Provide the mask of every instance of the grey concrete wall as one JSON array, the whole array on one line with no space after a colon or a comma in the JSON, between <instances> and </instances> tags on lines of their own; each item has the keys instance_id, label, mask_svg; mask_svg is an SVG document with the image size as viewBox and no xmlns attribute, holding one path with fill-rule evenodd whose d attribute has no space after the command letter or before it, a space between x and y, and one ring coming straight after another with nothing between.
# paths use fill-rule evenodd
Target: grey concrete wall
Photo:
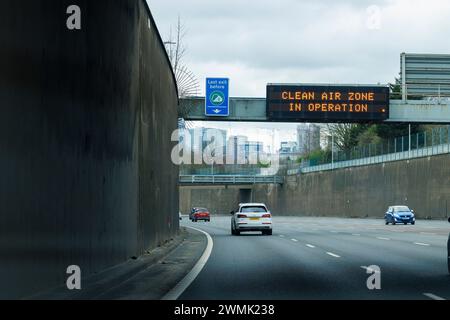
<instances>
[{"instance_id":1,"label":"grey concrete wall","mask_svg":"<svg viewBox=\"0 0 450 320\"><path fill-rule=\"evenodd\" d=\"M212 215L225 215L230 213L230 211L235 210L241 200L240 193L240 189L232 187L228 188L222 187L180 187L180 211L184 214L188 214L192 207L203 207L208 208Z\"/></svg>"},{"instance_id":2,"label":"grey concrete wall","mask_svg":"<svg viewBox=\"0 0 450 320\"><path fill-rule=\"evenodd\" d=\"M269 185L257 185L253 187L252 201L266 203L275 215L316 216L351 217L375 217L382 218L388 206L393 205L407 205L414 209L418 218L443 219L450 215L450 155L442 155L429 158L423 158L406 161L391 162L384 164L350 168L306 174L288 177L286 182L283 186ZM226 212L238 202L239 190L235 189L221 190L220 196L217 192L203 192L199 190L191 194L189 201L194 204L199 198L203 207L220 207ZM218 196L231 202L217 204ZM182 204L187 199L181 198Z\"/></svg>"},{"instance_id":3,"label":"grey concrete wall","mask_svg":"<svg viewBox=\"0 0 450 320\"><path fill-rule=\"evenodd\" d=\"M178 170L169 159L172 147L170 136L177 125L177 99L176 84L156 27L144 0L20 0L2 0L0 4L0 173L0 298L14 298L26 296L65 283L67 265L80 265L84 277L136 256L169 239L178 232ZM77 31L66 29L67 7L73 4L80 6L82 11L82 29Z\"/></svg>"},{"instance_id":4,"label":"grey concrete wall","mask_svg":"<svg viewBox=\"0 0 450 320\"><path fill-rule=\"evenodd\" d=\"M276 214L289 215L317 216L356 217L383 217L384 213L389 205L405 204L414 209L418 218L427 218L442 219L450 214L450 155L435 156L435 157L393 162L383 164L307 174L289 177L286 184L280 187L268 186L256 186L254 196L257 201L266 201Z\"/></svg>"}]
</instances>

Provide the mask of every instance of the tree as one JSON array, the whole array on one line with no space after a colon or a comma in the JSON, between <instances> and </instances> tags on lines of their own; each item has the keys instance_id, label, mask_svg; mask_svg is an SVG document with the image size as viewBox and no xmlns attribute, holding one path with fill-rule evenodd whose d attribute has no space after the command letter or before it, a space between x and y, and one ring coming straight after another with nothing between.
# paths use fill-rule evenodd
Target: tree
<instances>
[{"instance_id":1,"label":"tree","mask_svg":"<svg viewBox=\"0 0 450 320\"><path fill-rule=\"evenodd\" d=\"M331 153L331 149L328 148L324 150L322 149L318 149L313 151L308 154L305 158L310 161L310 165L316 165L331 162L332 157Z\"/></svg>"},{"instance_id":2,"label":"tree","mask_svg":"<svg viewBox=\"0 0 450 320\"><path fill-rule=\"evenodd\" d=\"M328 131L330 135L333 135L334 139L334 145L341 151L346 152L350 152L353 148L357 146L359 141L359 136L365 131L366 131L368 126L364 124L344 124L340 123L338 124L328 124Z\"/></svg>"},{"instance_id":3,"label":"tree","mask_svg":"<svg viewBox=\"0 0 450 320\"><path fill-rule=\"evenodd\" d=\"M165 42L167 53L173 69L177 83L179 97L182 98L199 95L199 83L193 72L189 70L187 66L184 63L184 58L187 52L187 48L184 43L184 39L186 35L186 29L182 22L180 16L178 18L175 38L173 35L171 27L169 37ZM180 104L179 116L182 118L186 116L190 107L190 106L184 103L182 107Z\"/></svg>"},{"instance_id":4,"label":"tree","mask_svg":"<svg viewBox=\"0 0 450 320\"><path fill-rule=\"evenodd\" d=\"M402 94L401 89L402 91L401 83L400 79L396 78L395 79L395 83L393 84L389 84L390 90L391 91L390 95L390 99L402 99Z\"/></svg>"},{"instance_id":5,"label":"tree","mask_svg":"<svg viewBox=\"0 0 450 320\"><path fill-rule=\"evenodd\" d=\"M407 136L409 133L409 124L380 124L376 125L376 133L381 139L386 140L387 140L403 136ZM411 134L415 134L421 130L421 126L417 124L411 124Z\"/></svg>"},{"instance_id":6,"label":"tree","mask_svg":"<svg viewBox=\"0 0 450 320\"><path fill-rule=\"evenodd\" d=\"M382 139L379 136L377 132L377 127L375 124L374 126L370 126L363 132L359 135L358 140L358 146L362 146L372 144L377 144L381 143Z\"/></svg>"}]
</instances>

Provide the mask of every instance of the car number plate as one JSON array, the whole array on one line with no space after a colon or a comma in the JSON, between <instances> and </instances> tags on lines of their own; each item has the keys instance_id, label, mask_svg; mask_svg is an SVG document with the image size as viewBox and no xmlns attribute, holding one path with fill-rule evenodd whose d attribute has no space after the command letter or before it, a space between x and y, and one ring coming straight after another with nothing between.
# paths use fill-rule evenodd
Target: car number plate
<instances>
[{"instance_id":1,"label":"car number plate","mask_svg":"<svg viewBox=\"0 0 450 320\"><path fill-rule=\"evenodd\" d=\"M251 221L258 221L261 219L259 218L250 218Z\"/></svg>"}]
</instances>

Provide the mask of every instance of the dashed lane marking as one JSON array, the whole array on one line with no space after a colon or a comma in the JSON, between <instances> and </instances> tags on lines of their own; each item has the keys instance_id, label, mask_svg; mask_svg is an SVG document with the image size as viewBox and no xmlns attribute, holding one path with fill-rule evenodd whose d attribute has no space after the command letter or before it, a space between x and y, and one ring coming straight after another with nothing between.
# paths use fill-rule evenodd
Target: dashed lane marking
<instances>
[{"instance_id":1,"label":"dashed lane marking","mask_svg":"<svg viewBox=\"0 0 450 320\"><path fill-rule=\"evenodd\" d=\"M326 254L333 257L338 258L342 258L340 256L331 252L327 252Z\"/></svg>"}]
</instances>

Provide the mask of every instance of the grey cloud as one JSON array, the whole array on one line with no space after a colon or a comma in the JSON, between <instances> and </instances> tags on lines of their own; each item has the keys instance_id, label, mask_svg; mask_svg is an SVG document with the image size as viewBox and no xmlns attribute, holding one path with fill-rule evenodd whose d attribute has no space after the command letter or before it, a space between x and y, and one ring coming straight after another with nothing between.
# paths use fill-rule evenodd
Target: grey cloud
<instances>
[{"instance_id":1,"label":"grey cloud","mask_svg":"<svg viewBox=\"0 0 450 320\"><path fill-rule=\"evenodd\" d=\"M186 60L198 73L204 72L204 65L211 64L241 67L262 77L287 79L293 82L305 79L342 82L354 79L363 82L382 82L393 81L399 70L399 56L402 51L450 53L450 42L446 41L450 26L450 8L445 1L434 0L422 1L388 0L384 1L358 0L337 1L333 0L306 1L284 0L241 1L237 0L221 1L199 0L183 1L155 0L150 2L150 6L163 37L167 37L170 25L175 25L178 13L184 21L188 31L186 38L188 53ZM378 5L381 10L381 28L377 30L367 29L367 8L372 5ZM423 5L423 10L413 10L418 5ZM245 84L238 86L245 90ZM201 78L206 74L196 74Z\"/></svg>"}]
</instances>

